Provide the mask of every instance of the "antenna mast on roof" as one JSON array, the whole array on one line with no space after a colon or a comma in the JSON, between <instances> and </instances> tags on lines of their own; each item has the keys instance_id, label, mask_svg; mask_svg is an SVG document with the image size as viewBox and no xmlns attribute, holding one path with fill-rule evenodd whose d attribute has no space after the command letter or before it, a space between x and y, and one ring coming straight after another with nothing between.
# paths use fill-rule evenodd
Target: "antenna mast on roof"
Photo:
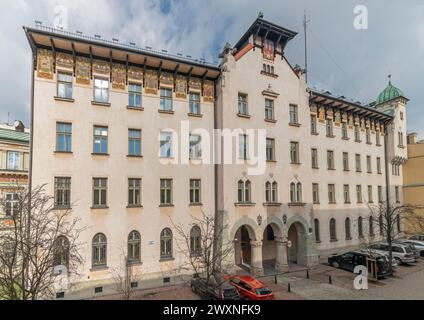
<instances>
[{"instance_id":1,"label":"antenna mast on roof","mask_svg":"<svg viewBox=\"0 0 424 320\"><path fill-rule=\"evenodd\" d=\"M308 82L308 68L307 49L307 25L310 21L310 19L307 19L306 12L305 10L303 22L304 32L304 40L305 58L305 80L307 84Z\"/></svg>"}]
</instances>

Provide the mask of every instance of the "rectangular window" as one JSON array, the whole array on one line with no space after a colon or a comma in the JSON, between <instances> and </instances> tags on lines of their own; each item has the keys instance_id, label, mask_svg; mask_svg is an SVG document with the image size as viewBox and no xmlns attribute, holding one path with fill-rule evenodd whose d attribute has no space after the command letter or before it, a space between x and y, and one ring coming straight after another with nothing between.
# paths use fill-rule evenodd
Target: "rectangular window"
<instances>
[{"instance_id":1,"label":"rectangular window","mask_svg":"<svg viewBox=\"0 0 424 320\"><path fill-rule=\"evenodd\" d=\"M141 130L135 129L129 129L128 134L128 155L131 156L141 156Z\"/></svg>"},{"instance_id":2,"label":"rectangular window","mask_svg":"<svg viewBox=\"0 0 424 320\"><path fill-rule=\"evenodd\" d=\"M317 116L315 115L311 115L311 134L315 134L319 133L317 131Z\"/></svg>"},{"instance_id":3,"label":"rectangular window","mask_svg":"<svg viewBox=\"0 0 424 320\"><path fill-rule=\"evenodd\" d=\"M343 152L343 170L345 171L349 171L349 156L347 152Z\"/></svg>"},{"instance_id":4,"label":"rectangular window","mask_svg":"<svg viewBox=\"0 0 424 320\"><path fill-rule=\"evenodd\" d=\"M298 113L298 106L296 105L290 104L289 106L289 110L290 116L289 114L290 124L295 124L295 125L299 124Z\"/></svg>"},{"instance_id":5,"label":"rectangular window","mask_svg":"<svg viewBox=\"0 0 424 320\"><path fill-rule=\"evenodd\" d=\"M72 124L66 123L57 123L56 126L56 151L59 152L71 152L72 150Z\"/></svg>"},{"instance_id":6,"label":"rectangular window","mask_svg":"<svg viewBox=\"0 0 424 320\"><path fill-rule=\"evenodd\" d=\"M160 204L163 205L172 205L172 201L173 201L172 197L172 193L173 183L172 179L161 179L160 182Z\"/></svg>"},{"instance_id":7,"label":"rectangular window","mask_svg":"<svg viewBox=\"0 0 424 320\"><path fill-rule=\"evenodd\" d=\"M268 120L274 120L274 101L269 99L265 99L265 119Z\"/></svg>"},{"instance_id":8,"label":"rectangular window","mask_svg":"<svg viewBox=\"0 0 424 320\"><path fill-rule=\"evenodd\" d=\"M319 204L320 200L319 202L319 184L315 183L314 182L312 186L313 194L313 203L315 204Z\"/></svg>"},{"instance_id":9,"label":"rectangular window","mask_svg":"<svg viewBox=\"0 0 424 320\"><path fill-rule=\"evenodd\" d=\"M373 189L371 185L369 185L368 188L368 195L369 203L373 203Z\"/></svg>"},{"instance_id":10,"label":"rectangular window","mask_svg":"<svg viewBox=\"0 0 424 320\"><path fill-rule=\"evenodd\" d=\"M367 156L367 171L368 173L372 173L372 169L371 156Z\"/></svg>"},{"instance_id":11,"label":"rectangular window","mask_svg":"<svg viewBox=\"0 0 424 320\"><path fill-rule=\"evenodd\" d=\"M299 164L300 163L299 150L299 143L297 142L291 142L290 145L290 151L291 159L291 163L295 164Z\"/></svg>"},{"instance_id":12,"label":"rectangular window","mask_svg":"<svg viewBox=\"0 0 424 320\"><path fill-rule=\"evenodd\" d=\"M128 178L128 206L131 207L141 206L141 179L137 178L137 179L130 178L129 180Z\"/></svg>"},{"instance_id":13,"label":"rectangular window","mask_svg":"<svg viewBox=\"0 0 424 320\"><path fill-rule=\"evenodd\" d=\"M399 139L398 145L399 147L403 147L404 145L403 138L403 134L402 132L398 132L398 141Z\"/></svg>"},{"instance_id":14,"label":"rectangular window","mask_svg":"<svg viewBox=\"0 0 424 320\"><path fill-rule=\"evenodd\" d=\"M201 135L194 135L190 134L190 138L189 136L190 142L189 149L190 159L201 159L202 155L201 148Z\"/></svg>"},{"instance_id":15,"label":"rectangular window","mask_svg":"<svg viewBox=\"0 0 424 320\"><path fill-rule=\"evenodd\" d=\"M94 126L93 148L93 153L98 154L107 154L108 152L108 127L106 127Z\"/></svg>"},{"instance_id":16,"label":"rectangular window","mask_svg":"<svg viewBox=\"0 0 424 320\"><path fill-rule=\"evenodd\" d=\"M354 130L355 134L355 141L357 142L361 142L360 135L360 129L359 125L355 125L355 130L354 128L355 132Z\"/></svg>"},{"instance_id":17,"label":"rectangular window","mask_svg":"<svg viewBox=\"0 0 424 320\"><path fill-rule=\"evenodd\" d=\"M94 83L94 100L95 102L104 103L108 103L109 101L109 80L105 79L97 78L95 78Z\"/></svg>"},{"instance_id":18,"label":"rectangular window","mask_svg":"<svg viewBox=\"0 0 424 320\"><path fill-rule=\"evenodd\" d=\"M73 78L72 74L65 73L61 72L58 72L57 81L57 97L65 99L72 99L73 93Z\"/></svg>"},{"instance_id":19,"label":"rectangular window","mask_svg":"<svg viewBox=\"0 0 424 320\"><path fill-rule=\"evenodd\" d=\"M326 136L329 137L333 137L333 120L331 119L327 119L326 122Z\"/></svg>"},{"instance_id":20,"label":"rectangular window","mask_svg":"<svg viewBox=\"0 0 424 320\"><path fill-rule=\"evenodd\" d=\"M328 187L328 193L329 203L331 204L335 204L336 202L335 189L335 185L333 184L329 184Z\"/></svg>"},{"instance_id":21,"label":"rectangular window","mask_svg":"<svg viewBox=\"0 0 424 320\"><path fill-rule=\"evenodd\" d=\"M201 180L199 179L190 179L190 204L200 204L201 202Z\"/></svg>"},{"instance_id":22,"label":"rectangular window","mask_svg":"<svg viewBox=\"0 0 424 320\"><path fill-rule=\"evenodd\" d=\"M238 93L238 113L241 115L248 115L248 96L245 94Z\"/></svg>"},{"instance_id":23,"label":"rectangular window","mask_svg":"<svg viewBox=\"0 0 424 320\"><path fill-rule=\"evenodd\" d=\"M361 185L357 185L356 188L357 199L357 203L361 203L363 202L362 197L362 187Z\"/></svg>"},{"instance_id":24,"label":"rectangular window","mask_svg":"<svg viewBox=\"0 0 424 320\"><path fill-rule=\"evenodd\" d=\"M70 202L71 192L71 178L65 177L56 177L55 180L55 196L54 200L55 208L70 208L71 204Z\"/></svg>"},{"instance_id":25,"label":"rectangular window","mask_svg":"<svg viewBox=\"0 0 424 320\"><path fill-rule=\"evenodd\" d=\"M9 151L7 153L7 169L9 170L13 170L18 171L16 170L21 170L21 152Z\"/></svg>"},{"instance_id":26,"label":"rectangular window","mask_svg":"<svg viewBox=\"0 0 424 320\"><path fill-rule=\"evenodd\" d=\"M360 172L362 171L361 168L361 158L360 154L356 154L355 156L355 160L356 172Z\"/></svg>"},{"instance_id":27,"label":"rectangular window","mask_svg":"<svg viewBox=\"0 0 424 320\"><path fill-rule=\"evenodd\" d=\"M350 202L350 190L349 185L344 185L343 189L344 195L344 202L345 204L349 204Z\"/></svg>"},{"instance_id":28,"label":"rectangular window","mask_svg":"<svg viewBox=\"0 0 424 320\"><path fill-rule=\"evenodd\" d=\"M376 134L376 145L379 146L381 145L380 140L380 132L377 131Z\"/></svg>"},{"instance_id":29,"label":"rectangular window","mask_svg":"<svg viewBox=\"0 0 424 320\"><path fill-rule=\"evenodd\" d=\"M172 133L168 132L161 132L160 137L160 156L163 158L171 158L172 156Z\"/></svg>"},{"instance_id":30,"label":"rectangular window","mask_svg":"<svg viewBox=\"0 0 424 320\"><path fill-rule=\"evenodd\" d=\"M371 135L370 130L368 127L366 130L366 142L367 144L371 144Z\"/></svg>"},{"instance_id":31,"label":"rectangular window","mask_svg":"<svg viewBox=\"0 0 424 320\"><path fill-rule=\"evenodd\" d=\"M162 88L160 90L160 107L162 111L171 112L173 111L173 103L172 99L173 95L172 89Z\"/></svg>"},{"instance_id":32,"label":"rectangular window","mask_svg":"<svg viewBox=\"0 0 424 320\"><path fill-rule=\"evenodd\" d=\"M238 154L239 159L247 160L248 158L248 136L244 134L240 135L239 136L239 156Z\"/></svg>"},{"instance_id":33,"label":"rectangular window","mask_svg":"<svg viewBox=\"0 0 424 320\"><path fill-rule=\"evenodd\" d=\"M382 203L383 201L383 193L382 186L378 186L378 199L379 203Z\"/></svg>"},{"instance_id":34,"label":"rectangular window","mask_svg":"<svg viewBox=\"0 0 424 320\"><path fill-rule=\"evenodd\" d=\"M128 87L129 95L129 107L132 108L140 109L141 107L141 102L142 86L138 84L132 84L130 83Z\"/></svg>"},{"instance_id":35,"label":"rectangular window","mask_svg":"<svg viewBox=\"0 0 424 320\"><path fill-rule=\"evenodd\" d=\"M400 203L400 199L399 186L395 186L395 199L396 203Z\"/></svg>"},{"instance_id":36,"label":"rectangular window","mask_svg":"<svg viewBox=\"0 0 424 320\"><path fill-rule=\"evenodd\" d=\"M267 138L266 141L266 153L267 161L274 161L275 159L275 140L270 138Z\"/></svg>"},{"instance_id":37,"label":"rectangular window","mask_svg":"<svg viewBox=\"0 0 424 320\"><path fill-rule=\"evenodd\" d=\"M99 207L106 207L107 205L107 178L93 178L93 206L94 208Z\"/></svg>"},{"instance_id":38,"label":"rectangular window","mask_svg":"<svg viewBox=\"0 0 424 320\"><path fill-rule=\"evenodd\" d=\"M17 215L19 208L19 195L17 194L6 194L5 199L5 213L6 217L10 217L14 215L16 213Z\"/></svg>"},{"instance_id":39,"label":"rectangular window","mask_svg":"<svg viewBox=\"0 0 424 320\"><path fill-rule=\"evenodd\" d=\"M348 139L348 135L347 124L348 123L342 122L341 126L342 128L342 138L344 139Z\"/></svg>"},{"instance_id":40,"label":"rectangular window","mask_svg":"<svg viewBox=\"0 0 424 320\"><path fill-rule=\"evenodd\" d=\"M328 150L327 153L327 165L329 170L333 170L335 169L334 160L334 151Z\"/></svg>"},{"instance_id":41,"label":"rectangular window","mask_svg":"<svg viewBox=\"0 0 424 320\"><path fill-rule=\"evenodd\" d=\"M381 158L379 157L377 157L377 172L378 174L382 174L381 162Z\"/></svg>"},{"instance_id":42,"label":"rectangular window","mask_svg":"<svg viewBox=\"0 0 424 320\"><path fill-rule=\"evenodd\" d=\"M312 167L313 169L317 169L319 168L318 163L318 150L314 148L312 149L311 150L311 157Z\"/></svg>"},{"instance_id":43,"label":"rectangular window","mask_svg":"<svg viewBox=\"0 0 424 320\"><path fill-rule=\"evenodd\" d=\"M200 95L199 93L190 93L189 96L189 113L192 114L199 115L201 114Z\"/></svg>"}]
</instances>

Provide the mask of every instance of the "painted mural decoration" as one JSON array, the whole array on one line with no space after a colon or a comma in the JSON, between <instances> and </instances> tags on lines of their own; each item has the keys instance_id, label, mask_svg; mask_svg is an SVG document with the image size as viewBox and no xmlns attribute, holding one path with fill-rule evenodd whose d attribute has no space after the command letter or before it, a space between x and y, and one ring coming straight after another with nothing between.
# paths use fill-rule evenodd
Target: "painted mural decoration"
<instances>
[{"instance_id":1,"label":"painted mural decoration","mask_svg":"<svg viewBox=\"0 0 424 320\"><path fill-rule=\"evenodd\" d=\"M321 122L325 122L325 109L321 107L320 109L319 107L319 121Z\"/></svg>"},{"instance_id":2,"label":"painted mural decoration","mask_svg":"<svg viewBox=\"0 0 424 320\"><path fill-rule=\"evenodd\" d=\"M203 91L204 101L207 102L214 102L214 82L209 80L206 80L204 84Z\"/></svg>"},{"instance_id":3,"label":"painted mural decoration","mask_svg":"<svg viewBox=\"0 0 424 320\"><path fill-rule=\"evenodd\" d=\"M147 70L145 76L145 92L149 94L152 94L156 95L158 91L158 75L156 71L152 70Z\"/></svg>"},{"instance_id":4,"label":"painted mural decoration","mask_svg":"<svg viewBox=\"0 0 424 320\"><path fill-rule=\"evenodd\" d=\"M82 57L77 57L76 60L76 67L75 71L76 75L76 83L81 84L88 85L90 84L91 74L90 65L90 61L88 58Z\"/></svg>"},{"instance_id":5,"label":"painted mural decoration","mask_svg":"<svg viewBox=\"0 0 424 320\"><path fill-rule=\"evenodd\" d=\"M59 67L69 69L73 69L74 63L73 56L70 54L59 52L56 55L56 63L57 67Z\"/></svg>"},{"instance_id":6,"label":"painted mural decoration","mask_svg":"<svg viewBox=\"0 0 424 320\"><path fill-rule=\"evenodd\" d=\"M199 90L200 92L201 88L201 79L199 78L191 77L189 81L189 88L195 90Z\"/></svg>"},{"instance_id":7,"label":"painted mural decoration","mask_svg":"<svg viewBox=\"0 0 424 320\"><path fill-rule=\"evenodd\" d=\"M124 90L126 86L126 69L124 65L118 64L113 64L112 69L112 88L117 89Z\"/></svg>"},{"instance_id":8,"label":"painted mural decoration","mask_svg":"<svg viewBox=\"0 0 424 320\"><path fill-rule=\"evenodd\" d=\"M161 86L162 85L169 86L173 86L173 74L168 72L161 72L160 79Z\"/></svg>"},{"instance_id":9,"label":"painted mural decoration","mask_svg":"<svg viewBox=\"0 0 424 320\"><path fill-rule=\"evenodd\" d=\"M176 94L176 97L184 99L188 98L187 97L187 79L185 76L181 75L177 75L176 82L175 90Z\"/></svg>"},{"instance_id":10,"label":"painted mural decoration","mask_svg":"<svg viewBox=\"0 0 424 320\"><path fill-rule=\"evenodd\" d=\"M53 79L53 56L52 51L43 49L38 49L37 54L37 76L41 78L49 79Z\"/></svg>"},{"instance_id":11,"label":"painted mural decoration","mask_svg":"<svg viewBox=\"0 0 424 320\"><path fill-rule=\"evenodd\" d=\"M343 113L342 116L342 121L346 123L348 122L348 117L347 113Z\"/></svg>"},{"instance_id":12,"label":"painted mural decoration","mask_svg":"<svg viewBox=\"0 0 424 320\"><path fill-rule=\"evenodd\" d=\"M275 47L274 42L273 42L269 40L265 40L264 42L263 49L263 58L269 60L274 61L274 57Z\"/></svg>"},{"instance_id":13,"label":"painted mural decoration","mask_svg":"<svg viewBox=\"0 0 424 320\"><path fill-rule=\"evenodd\" d=\"M143 80L143 69L139 67L131 66L128 69L128 79L134 81L142 82Z\"/></svg>"},{"instance_id":14,"label":"painted mural decoration","mask_svg":"<svg viewBox=\"0 0 424 320\"><path fill-rule=\"evenodd\" d=\"M351 126L353 126L355 123L355 119L353 115L350 115L348 120L348 124Z\"/></svg>"},{"instance_id":15,"label":"painted mural decoration","mask_svg":"<svg viewBox=\"0 0 424 320\"><path fill-rule=\"evenodd\" d=\"M341 116L340 111L337 111L335 114L335 119L336 125L339 125L341 122Z\"/></svg>"},{"instance_id":16,"label":"painted mural decoration","mask_svg":"<svg viewBox=\"0 0 424 320\"><path fill-rule=\"evenodd\" d=\"M110 63L105 61L99 60L93 60L93 73L95 73L108 76L110 75Z\"/></svg>"},{"instance_id":17,"label":"painted mural decoration","mask_svg":"<svg viewBox=\"0 0 424 320\"><path fill-rule=\"evenodd\" d=\"M312 105L311 108L311 113L313 113L317 114L318 110L318 109L316 105Z\"/></svg>"},{"instance_id":18,"label":"painted mural decoration","mask_svg":"<svg viewBox=\"0 0 424 320\"><path fill-rule=\"evenodd\" d=\"M333 119L334 115L334 113L332 109L328 109L327 112L327 119Z\"/></svg>"}]
</instances>

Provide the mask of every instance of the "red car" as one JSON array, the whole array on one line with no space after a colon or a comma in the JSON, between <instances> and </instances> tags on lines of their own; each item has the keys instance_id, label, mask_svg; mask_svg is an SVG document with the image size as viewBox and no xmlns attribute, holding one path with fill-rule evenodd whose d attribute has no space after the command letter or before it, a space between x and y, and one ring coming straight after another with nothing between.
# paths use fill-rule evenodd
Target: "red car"
<instances>
[{"instance_id":1,"label":"red car","mask_svg":"<svg viewBox=\"0 0 424 320\"><path fill-rule=\"evenodd\" d=\"M258 280L250 276L226 275L224 278L229 281L229 283L235 287L238 291L241 297L251 300L275 300L275 296L269 288L265 284Z\"/></svg>"}]
</instances>

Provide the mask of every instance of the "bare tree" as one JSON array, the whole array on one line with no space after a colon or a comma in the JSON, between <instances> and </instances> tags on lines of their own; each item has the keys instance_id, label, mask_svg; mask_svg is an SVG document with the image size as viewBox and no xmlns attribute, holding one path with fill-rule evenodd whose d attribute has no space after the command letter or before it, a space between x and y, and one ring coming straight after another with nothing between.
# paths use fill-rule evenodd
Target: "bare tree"
<instances>
[{"instance_id":1,"label":"bare tree","mask_svg":"<svg viewBox=\"0 0 424 320\"><path fill-rule=\"evenodd\" d=\"M225 239L224 233L227 227L221 224L217 224L214 216L209 215L202 210L202 216L199 218L192 216L192 222L187 226L175 223L171 220L177 237L176 244L179 250L187 262L182 268L193 271L195 275L204 279L207 284L214 285L212 276L219 274L221 270L225 270L226 266L222 266L226 259L233 251L233 242ZM220 244L220 248L214 248L216 237L223 239Z\"/></svg>"},{"instance_id":2,"label":"bare tree","mask_svg":"<svg viewBox=\"0 0 424 320\"><path fill-rule=\"evenodd\" d=\"M17 184L14 188L16 196L13 203L1 199L1 207L11 214L7 216L6 223L7 227L0 230L0 299L28 300L47 299L54 297L54 283L64 273L54 267L61 265L63 270L69 275L77 273L78 267L83 261L78 249L82 244L78 242L79 236L83 230L78 227L79 219L72 218L70 209L56 210L54 206L54 200L44 192L45 185L33 188L32 192Z\"/></svg>"}]
</instances>

